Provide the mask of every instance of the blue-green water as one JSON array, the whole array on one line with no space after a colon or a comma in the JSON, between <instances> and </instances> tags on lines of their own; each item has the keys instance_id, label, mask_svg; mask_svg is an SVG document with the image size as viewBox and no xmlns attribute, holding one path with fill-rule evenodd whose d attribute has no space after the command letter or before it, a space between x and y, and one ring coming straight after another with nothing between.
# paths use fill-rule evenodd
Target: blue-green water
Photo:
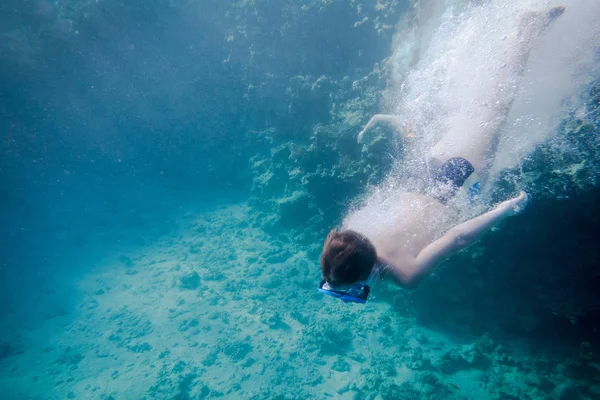
<instances>
[{"instance_id":1,"label":"blue-green water","mask_svg":"<svg viewBox=\"0 0 600 400\"><path fill-rule=\"evenodd\" d=\"M504 222L470 248L448 259L414 292L379 282L366 306L342 304L315 291L321 276L318 261L324 235L358 206L392 190L401 190L415 157L461 115L477 115L477 101L488 95L491 74L502 70L502 43L522 11L547 7L547 2L388 1L122 1L66 2L6 0L0 6L0 191L0 399L273 399L591 399L600 398L599 283L597 246L599 235L598 192L600 106L598 5L581 0L564 1L567 9L534 48L522 77L506 76L515 88L504 99L511 107L498 129L502 134L481 211L524 188L532 197L526 211ZM384 129L376 130L360 145L355 138L369 118L380 111L410 119L418 135L415 147Z\"/></svg>"}]
</instances>

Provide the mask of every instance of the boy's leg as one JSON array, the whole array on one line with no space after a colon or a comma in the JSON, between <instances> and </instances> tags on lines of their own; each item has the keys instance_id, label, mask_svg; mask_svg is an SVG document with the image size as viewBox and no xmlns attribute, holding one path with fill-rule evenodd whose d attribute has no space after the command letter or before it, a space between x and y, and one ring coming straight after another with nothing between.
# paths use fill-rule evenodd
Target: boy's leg
<instances>
[{"instance_id":1,"label":"boy's leg","mask_svg":"<svg viewBox=\"0 0 600 400\"><path fill-rule=\"evenodd\" d=\"M446 162L449 158L462 157L469 161L479 173L486 170L490 161L490 155L497 139L497 133L499 130L501 121L497 122L492 121L486 122L481 122L477 119L460 116L455 118L451 123L451 128L434 147L430 150L430 156L439 162L440 164ZM491 120L499 118L493 113L485 113Z\"/></svg>"},{"instance_id":2,"label":"boy's leg","mask_svg":"<svg viewBox=\"0 0 600 400\"><path fill-rule=\"evenodd\" d=\"M461 157L467 159L480 174L485 173L491 164L501 126L505 119L512 104L512 99L506 99L506 95L502 96L503 85L508 79L509 74L521 75L524 71L531 47L531 43L543 32L545 27L564 12L564 7L555 7L546 12L532 12L525 14L520 22L520 28L518 34L515 38L515 49L507 63L505 69L506 76L499 76L492 82L493 86L481 89L490 93L488 101L477 108L477 115L469 115L465 113L454 116L453 120L449 122L450 129L435 146L431 149L430 156L441 163L455 157ZM504 101L498 101L504 97Z\"/></svg>"}]
</instances>

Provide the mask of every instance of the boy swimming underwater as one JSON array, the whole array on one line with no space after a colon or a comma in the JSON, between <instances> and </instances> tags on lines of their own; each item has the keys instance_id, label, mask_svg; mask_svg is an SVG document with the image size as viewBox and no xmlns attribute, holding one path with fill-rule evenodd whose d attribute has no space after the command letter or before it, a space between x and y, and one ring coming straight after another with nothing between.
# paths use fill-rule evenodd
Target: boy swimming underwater
<instances>
[{"instance_id":1,"label":"boy swimming underwater","mask_svg":"<svg viewBox=\"0 0 600 400\"><path fill-rule=\"evenodd\" d=\"M464 189L472 195L479 191L479 174L484 176L489 166L489 160L493 158L493 144L497 141L498 129L493 125L479 124L475 121L465 121L459 126L453 126L427 154L428 168L419 179L428 188L417 193L401 192L369 211L385 216L385 221L374 229L363 208L349 216L341 231L332 230L326 238L321 256L322 279L319 288L321 292L348 302L366 303L374 279L384 277L403 287L414 287L440 263L451 255L469 246L501 220L523 209L527 202L527 194L522 192L517 196L498 205L490 211L453 227L451 222L458 212L449 205L457 194ZM515 36L514 50L507 62L507 70L523 74L532 42L549 23L564 12L564 7L555 7L544 13L528 13L522 17L526 27ZM481 109L479 117L488 120L505 118L512 102L497 102L493 96ZM359 134L359 139L377 123L387 123L399 133L405 122L396 116L375 115ZM440 229L445 232L440 238Z\"/></svg>"}]
</instances>

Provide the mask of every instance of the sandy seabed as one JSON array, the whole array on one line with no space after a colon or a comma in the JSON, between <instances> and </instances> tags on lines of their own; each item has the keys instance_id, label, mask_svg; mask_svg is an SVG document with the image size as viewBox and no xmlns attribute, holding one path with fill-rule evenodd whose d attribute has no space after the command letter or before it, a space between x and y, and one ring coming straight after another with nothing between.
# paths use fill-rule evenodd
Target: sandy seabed
<instances>
[{"instance_id":1,"label":"sandy seabed","mask_svg":"<svg viewBox=\"0 0 600 400\"><path fill-rule=\"evenodd\" d=\"M346 304L322 296L315 290L320 276L317 261L310 258L308 249L272 238L261 230L259 218L247 204L236 204L201 213L189 212L180 217L179 230L155 243L115 254L76 281L77 294L70 309L27 324L19 323L18 315L4 314L0 323L0 390L2 399L195 399L213 398L284 399L328 398L351 399L590 399L561 373L561 366L521 348L498 344L486 335L471 340L457 339L418 325L408 303L406 293L380 282L367 306ZM41 304L50 299L40 296Z\"/></svg>"}]
</instances>

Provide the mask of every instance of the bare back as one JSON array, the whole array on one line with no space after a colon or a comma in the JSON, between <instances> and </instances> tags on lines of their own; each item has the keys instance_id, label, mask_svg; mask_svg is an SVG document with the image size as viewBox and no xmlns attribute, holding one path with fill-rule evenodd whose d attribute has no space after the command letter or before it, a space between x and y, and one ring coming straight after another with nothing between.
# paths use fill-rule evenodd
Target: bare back
<instances>
[{"instance_id":1,"label":"bare back","mask_svg":"<svg viewBox=\"0 0 600 400\"><path fill-rule=\"evenodd\" d=\"M366 204L363 208L349 215L344 222L344 228L354 230L362 233L375 245L379 259L395 265L405 264L414 260L421 250L440 236L451 226L452 216L456 213L438 201L427 196L410 193L399 193L389 197L381 202L374 201Z\"/></svg>"}]
</instances>

